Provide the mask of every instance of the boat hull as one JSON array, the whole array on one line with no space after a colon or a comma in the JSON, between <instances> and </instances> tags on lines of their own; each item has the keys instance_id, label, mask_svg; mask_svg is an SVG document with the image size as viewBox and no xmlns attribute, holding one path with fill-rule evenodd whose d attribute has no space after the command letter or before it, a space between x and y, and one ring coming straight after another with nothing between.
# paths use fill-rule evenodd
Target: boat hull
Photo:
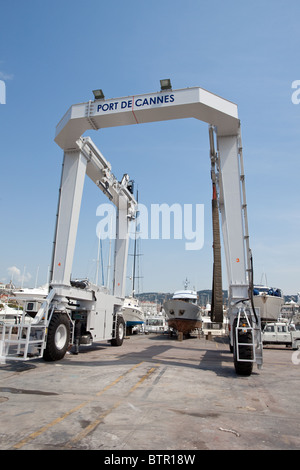
<instances>
[{"instance_id":1,"label":"boat hull","mask_svg":"<svg viewBox=\"0 0 300 470\"><path fill-rule=\"evenodd\" d=\"M128 301L126 298L122 311L124 320L127 327L132 327L143 324L145 320L144 319L144 314L140 307L139 307L138 303L130 299Z\"/></svg>"},{"instance_id":2,"label":"boat hull","mask_svg":"<svg viewBox=\"0 0 300 470\"><path fill-rule=\"evenodd\" d=\"M199 306L195 304L189 303L181 300L171 299L164 303L164 309L166 313L166 317L169 327L176 329L179 332L186 334L193 330L202 326L201 315L201 311Z\"/></svg>"},{"instance_id":3,"label":"boat hull","mask_svg":"<svg viewBox=\"0 0 300 470\"><path fill-rule=\"evenodd\" d=\"M262 295L255 295L253 298L255 308L259 308L260 315L261 321L277 321L280 316L282 306L283 306L284 302L283 298L279 297L261 294Z\"/></svg>"},{"instance_id":4,"label":"boat hull","mask_svg":"<svg viewBox=\"0 0 300 470\"><path fill-rule=\"evenodd\" d=\"M123 313L123 317L126 324L126 326L134 326L141 325L144 323L144 319L139 316L134 313L136 312L128 311L124 311Z\"/></svg>"}]
</instances>

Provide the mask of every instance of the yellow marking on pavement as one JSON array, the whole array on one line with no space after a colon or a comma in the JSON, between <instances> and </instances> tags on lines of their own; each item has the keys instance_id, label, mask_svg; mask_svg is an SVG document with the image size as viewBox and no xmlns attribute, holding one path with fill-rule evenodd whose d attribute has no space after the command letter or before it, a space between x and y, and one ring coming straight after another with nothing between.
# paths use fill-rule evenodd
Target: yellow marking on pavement
<instances>
[{"instance_id":1,"label":"yellow marking on pavement","mask_svg":"<svg viewBox=\"0 0 300 470\"><path fill-rule=\"evenodd\" d=\"M91 399L83 402L62 415L39 429L28 436L19 442L12 446L13 449L19 449L25 445L30 441L34 439L42 434L50 428L61 422L66 418L72 414L78 411L82 408L90 403L96 399L94 398L101 396L104 392L108 390L119 382L129 373L141 365L144 361L143 361L135 365L124 373L111 383L109 384L100 391Z\"/></svg>"},{"instance_id":2,"label":"yellow marking on pavement","mask_svg":"<svg viewBox=\"0 0 300 470\"><path fill-rule=\"evenodd\" d=\"M120 405L125 399L123 398L117 402L110 408L103 413L95 420L91 423L83 430L68 442L65 447L72 447L72 444L77 442L81 440L94 430L103 420L107 415L120 406ZM144 382L144 380L148 378L157 368L159 364L155 367L152 367L136 384L132 386L126 396L127 397Z\"/></svg>"}]
</instances>

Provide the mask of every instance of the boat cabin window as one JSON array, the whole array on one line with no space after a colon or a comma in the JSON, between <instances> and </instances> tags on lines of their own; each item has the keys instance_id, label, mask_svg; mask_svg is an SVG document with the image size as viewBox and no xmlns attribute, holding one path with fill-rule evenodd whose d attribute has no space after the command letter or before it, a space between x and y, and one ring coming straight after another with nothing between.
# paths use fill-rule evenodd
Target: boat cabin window
<instances>
[{"instance_id":1,"label":"boat cabin window","mask_svg":"<svg viewBox=\"0 0 300 470\"><path fill-rule=\"evenodd\" d=\"M197 300L196 299L182 298L176 298L175 300L183 301L188 303L192 303L196 304L197 302Z\"/></svg>"}]
</instances>

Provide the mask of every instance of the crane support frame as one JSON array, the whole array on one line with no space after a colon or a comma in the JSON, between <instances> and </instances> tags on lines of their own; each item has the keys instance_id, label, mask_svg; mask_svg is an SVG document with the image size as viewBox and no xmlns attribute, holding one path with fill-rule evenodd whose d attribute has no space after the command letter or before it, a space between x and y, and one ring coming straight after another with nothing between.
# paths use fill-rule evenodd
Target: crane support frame
<instances>
[{"instance_id":1,"label":"crane support frame","mask_svg":"<svg viewBox=\"0 0 300 470\"><path fill-rule=\"evenodd\" d=\"M250 367L244 367L244 363L253 365L253 356L259 368L262 364L262 354L260 348L260 327L258 313L253 311L250 300L251 275L249 239L245 198L245 187L241 147L241 129L237 105L200 87L194 87L178 90L163 90L159 92L111 99L100 99L72 105L57 125L55 137L55 141L64 150L64 163L60 196L60 207L57 219L56 236L53 253L53 287L57 292L61 291L61 296L56 295L57 309L66 307L65 293L70 290L70 278L84 177L87 173L102 189L107 187L98 176L99 167L106 184L106 175L111 170L88 138L82 137L85 131L143 123L188 118L194 118L213 126L217 141L217 156L216 163L218 172L216 185L217 189L218 206L221 214L223 239L227 270L229 298L229 313L231 329L230 341L235 353L235 365L238 373L241 361L236 349L246 343L239 341L237 333L243 326L243 321L247 322L246 337L243 341L249 342L252 352L249 357L243 355L241 373L251 373ZM118 194L110 194L118 208L119 229L115 259L115 269L114 296L121 298L123 294L125 261L128 245L128 219L134 212L134 201L129 198L125 187L118 189ZM114 187L110 184L109 191ZM258 353L254 355L253 348Z\"/></svg>"},{"instance_id":2,"label":"crane support frame","mask_svg":"<svg viewBox=\"0 0 300 470\"><path fill-rule=\"evenodd\" d=\"M77 352L80 343L90 344L94 341L111 340L114 345L118 346L122 344L125 330L125 324L122 314L125 293L126 271L128 252L129 228L130 221L135 218L137 203L129 188L130 178L126 173L120 182L116 178L111 171L111 166L89 137L80 137L76 143L76 148L64 152L52 258L50 290L44 302L27 301L20 323L16 325L0 324L0 363L8 359L13 360L26 360L43 357L49 360L62 359L70 344L75 344ZM102 286L94 285L86 281L71 281L71 274L85 177L86 173L117 208L113 292ZM34 312L35 304L40 305ZM28 313L34 314L28 319Z\"/></svg>"},{"instance_id":3,"label":"crane support frame","mask_svg":"<svg viewBox=\"0 0 300 470\"><path fill-rule=\"evenodd\" d=\"M62 180L59 194L59 206L56 226L51 273L51 283L52 287L70 286L70 282L81 203L85 176L87 174L90 178L117 208L117 214L114 274L114 296L123 298L125 294L125 285L129 231L129 222L134 219L137 205L133 195L126 186L129 181L128 175L124 175L123 180L119 183L111 171L111 166L89 137L80 137L76 143L77 149L64 151L64 160L62 172Z\"/></svg>"}]
</instances>

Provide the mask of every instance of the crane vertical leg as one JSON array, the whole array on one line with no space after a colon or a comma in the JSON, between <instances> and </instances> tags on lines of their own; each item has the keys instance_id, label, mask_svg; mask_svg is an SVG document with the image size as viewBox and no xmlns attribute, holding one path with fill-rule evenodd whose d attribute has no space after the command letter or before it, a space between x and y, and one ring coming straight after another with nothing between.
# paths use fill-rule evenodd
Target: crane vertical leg
<instances>
[{"instance_id":1,"label":"crane vertical leg","mask_svg":"<svg viewBox=\"0 0 300 470\"><path fill-rule=\"evenodd\" d=\"M249 282L246 276L247 269L246 264L244 232L240 176L238 135L232 136L222 136L218 137L219 162L219 201L222 220L222 228L227 267L227 271L229 290L229 303L248 298L248 292Z\"/></svg>"},{"instance_id":2,"label":"crane vertical leg","mask_svg":"<svg viewBox=\"0 0 300 470\"><path fill-rule=\"evenodd\" d=\"M230 324L230 342L234 355L234 361L236 372L241 375L251 375L253 365L255 361L260 369L262 362L262 351L260 329L260 320L250 303L251 291L251 281L250 277L251 268L249 264L250 257L249 238L247 220L243 166L240 142L240 134L229 136L218 136L219 170L219 200L222 219L222 228L226 259L229 290L228 297L229 306L228 313Z\"/></svg>"},{"instance_id":3,"label":"crane vertical leg","mask_svg":"<svg viewBox=\"0 0 300 470\"><path fill-rule=\"evenodd\" d=\"M76 240L80 209L85 177L87 161L84 155L79 151L66 151L64 155L64 162L62 170L62 176L59 201L59 205L56 230L54 244L54 248L51 284L70 286L70 281Z\"/></svg>"}]
</instances>

